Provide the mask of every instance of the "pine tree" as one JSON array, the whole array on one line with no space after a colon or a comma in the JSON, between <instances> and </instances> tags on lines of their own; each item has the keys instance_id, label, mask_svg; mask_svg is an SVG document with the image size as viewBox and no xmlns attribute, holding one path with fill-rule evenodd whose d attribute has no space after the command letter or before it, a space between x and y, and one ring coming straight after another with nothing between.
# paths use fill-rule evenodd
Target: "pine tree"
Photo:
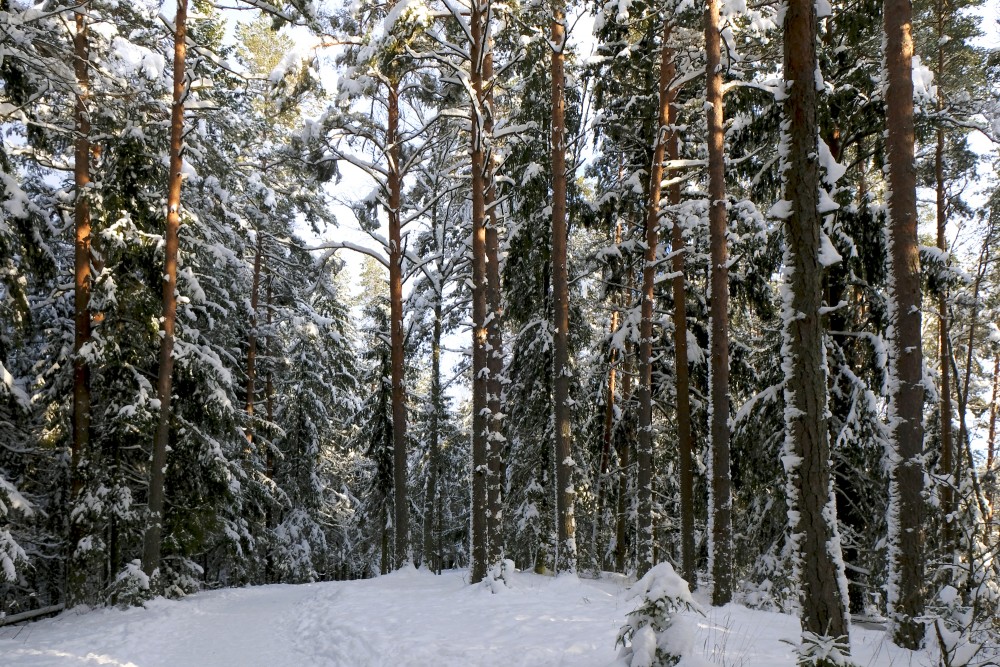
<instances>
[{"instance_id":1,"label":"pine tree","mask_svg":"<svg viewBox=\"0 0 1000 667\"><path fill-rule=\"evenodd\" d=\"M846 599L846 582L842 565L831 476L829 436L827 421L827 367L821 317L823 268L833 260L823 253L820 188L816 84L816 6L814 2L792 0L785 11L784 24L784 138L787 154L783 177L785 181L785 262L783 292L783 368L785 375L786 452L782 460L789 479L787 492L792 546L798 551L796 558L803 637L799 664L833 665L842 663L850 652ZM832 639L842 657L834 658L825 653Z\"/></svg>"},{"instance_id":2,"label":"pine tree","mask_svg":"<svg viewBox=\"0 0 1000 667\"><path fill-rule=\"evenodd\" d=\"M920 265L917 244L917 223L914 148L911 12L910 3L888 0L884 6L887 84L885 97L887 118L888 203L891 289L891 363L890 426L892 434L889 523L890 567L888 603L891 612L893 640L906 648L917 648L923 640L923 625L918 619L924 609L923 442L922 414L923 408Z\"/></svg>"}]
</instances>

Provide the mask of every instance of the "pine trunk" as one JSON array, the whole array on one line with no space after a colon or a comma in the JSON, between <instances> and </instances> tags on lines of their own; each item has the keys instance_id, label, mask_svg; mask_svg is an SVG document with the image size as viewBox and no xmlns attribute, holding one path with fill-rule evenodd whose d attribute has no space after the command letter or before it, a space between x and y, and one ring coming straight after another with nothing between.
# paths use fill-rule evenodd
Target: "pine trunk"
<instances>
[{"instance_id":1,"label":"pine trunk","mask_svg":"<svg viewBox=\"0 0 1000 667\"><path fill-rule=\"evenodd\" d=\"M430 389L431 411L429 429L428 473L424 506L423 539L423 558L428 569L437 573L440 568L440 553L434 554L433 535L434 515L440 463L439 443L440 439L440 420L443 406L442 402L441 373L440 368L441 360L442 314L442 294L438 293L435 297L431 368L431 385Z\"/></svg>"},{"instance_id":2,"label":"pine trunk","mask_svg":"<svg viewBox=\"0 0 1000 667\"><path fill-rule=\"evenodd\" d=\"M253 427L256 372L257 340L257 312L259 300L259 292L262 252L261 233L257 233L251 290L251 302L250 325L248 337L246 399L247 426L245 432L248 445L253 442Z\"/></svg>"},{"instance_id":3,"label":"pine trunk","mask_svg":"<svg viewBox=\"0 0 1000 667\"><path fill-rule=\"evenodd\" d=\"M633 440L630 433L618 438L618 455L620 468L619 475L619 491L617 500L615 566L617 572L625 574L628 558L629 483L630 476L631 456L630 445ZM623 357L622 386L622 409L624 414L632 398L632 379L635 367L625 367L630 358L629 347L627 343ZM634 290L634 273L630 270L630 277L627 303L631 303L632 294ZM631 421L626 419L621 424L627 428Z\"/></svg>"},{"instance_id":4,"label":"pine trunk","mask_svg":"<svg viewBox=\"0 0 1000 667\"><path fill-rule=\"evenodd\" d=\"M503 314L499 257L499 216L496 207L496 187L492 140L494 123L493 84L493 58L488 17L483 36L483 85L485 89L482 109L484 133L485 203L486 225L485 246L485 264L487 279L486 297L488 310L487 327L488 367L489 371L487 389L490 420L489 424L488 463L489 470L488 493L488 562L496 565L503 559L504 551L502 525L502 507L505 472L502 449L504 444L502 391L503 355L502 318Z\"/></svg>"},{"instance_id":5,"label":"pine trunk","mask_svg":"<svg viewBox=\"0 0 1000 667\"><path fill-rule=\"evenodd\" d=\"M989 422L987 444L987 460L986 467L987 473L991 472L995 463L998 409L1000 409L1000 354L997 354L994 364L992 391L989 413Z\"/></svg>"},{"instance_id":6,"label":"pine trunk","mask_svg":"<svg viewBox=\"0 0 1000 667\"><path fill-rule=\"evenodd\" d=\"M952 424L952 395L948 340L950 333L946 288L942 284L938 300L939 354L941 379L940 396L940 422L941 436L940 471L946 478L941 489L941 530L943 545L946 552L953 551L953 532L950 522L950 516L954 510L953 477L954 471L953 454L954 450ZM937 130L937 142L935 152L937 247L943 252L947 251L946 231L947 217L946 187L944 169L945 131L940 126ZM944 9L942 0L936 3L938 47L937 70L938 79L942 76L944 69ZM943 94L939 87L937 102L937 110L942 113L944 106Z\"/></svg>"},{"instance_id":7,"label":"pine trunk","mask_svg":"<svg viewBox=\"0 0 1000 667\"><path fill-rule=\"evenodd\" d=\"M74 247L75 273L74 298L73 422L70 469L72 506L79 501L84 485L83 461L89 447L91 414L90 366L83 349L91 340L90 298L92 281L91 270L91 215L88 188L90 184L90 120L87 105L89 98L89 40L87 18L78 11L75 15L74 64L77 87L75 110L74 182L76 199L75 208L75 243ZM83 536L81 526L71 518L69 547L71 551L68 561L69 575L68 597L71 605L80 601L85 573L78 567L74 556L78 543Z\"/></svg>"},{"instance_id":8,"label":"pine trunk","mask_svg":"<svg viewBox=\"0 0 1000 667\"><path fill-rule=\"evenodd\" d=\"M987 536L991 535L993 531L996 502L997 476L994 468L996 453L997 425L998 410L1000 411L1000 364L1000 353L995 358L993 376L992 393L989 411L989 416L987 444L986 477L989 481L986 491L990 509L986 523Z\"/></svg>"},{"instance_id":9,"label":"pine trunk","mask_svg":"<svg viewBox=\"0 0 1000 667\"><path fill-rule=\"evenodd\" d=\"M266 294L266 320L268 335L265 339L265 347L267 355L273 355L270 345L271 341L270 337L273 321L273 276L268 271ZM266 413L268 424L273 424L274 416L274 396L273 375L270 367L267 373L265 389ZM266 471L268 479L273 480L275 475L275 466L274 453L271 442L267 442ZM268 525L273 525L270 521Z\"/></svg>"},{"instance_id":10,"label":"pine trunk","mask_svg":"<svg viewBox=\"0 0 1000 667\"><path fill-rule=\"evenodd\" d=\"M401 169L401 140L399 136L399 82L393 81L390 85L388 93L388 122L387 127L389 212L389 254L390 330L394 497L394 568L398 569L412 560L409 543L409 518L407 492L407 418L404 385L404 341L402 279L401 202L402 178Z\"/></svg>"},{"instance_id":11,"label":"pine trunk","mask_svg":"<svg viewBox=\"0 0 1000 667\"><path fill-rule=\"evenodd\" d=\"M607 476L613 439L615 398L616 392L618 353L613 346L609 354L606 400L604 408L602 445L599 469L595 490L595 496L597 511L592 532L592 549L596 571L600 572L605 567L599 540L605 511ZM616 308L610 316L609 333L612 337L619 328L620 313ZM615 227L614 240L616 247L621 241L621 226L620 221Z\"/></svg>"},{"instance_id":12,"label":"pine trunk","mask_svg":"<svg viewBox=\"0 0 1000 667\"><path fill-rule=\"evenodd\" d=\"M672 281L675 364L676 406L681 526L681 555L682 575L692 589L696 586L693 475L694 471L687 331L685 269L686 245L679 219L675 213L671 231L672 269L673 277ZM667 136L667 156L670 161L679 160L679 138L675 126L677 122L676 89L672 93L668 121L671 130ZM668 188L668 199L672 207L677 207L681 200L680 183L671 183Z\"/></svg>"},{"instance_id":13,"label":"pine trunk","mask_svg":"<svg viewBox=\"0 0 1000 667\"><path fill-rule=\"evenodd\" d=\"M472 384L473 431L472 442L472 542L471 583L483 581L486 575L488 554L488 514L490 510L488 501L490 433L492 421L489 402L489 382L488 319L489 313L486 256L486 210L487 170L483 118L483 65L485 38L483 8L477 0L473 4L470 18L472 34L470 77L474 93L471 138L472 198L472 282L473 315Z\"/></svg>"},{"instance_id":14,"label":"pine trunk","mask_svg":"<svg viewBox=\"0 0 1000 667\"><path fill-rule=\"evenodd\" d=\"M925 628L919 618L924 611L923 446L922 412L923 408L920 265L917 237L916 184L915 178L912 64L912 8L909 0L885 0L884 11L888 84L886 93L887 119L886 149L888 158L890 271L892 288L891 393L891 439L896 459L890 482L890 613L894 642L915 650L922 642Z\"/></svg>"},{"instance_id":15,"label":"pine trunk","mask_svg":"<svg viewBox=\"0 0 1000 667\"><path fill-rule=\"evenodd\" d=\"M565 124L565 57L564 52L566 41L562 0L555 0L551 28L551 88L552 115L551 138L552 164L552 278L554 305L554 404L558 537L556 571L576 572L577 566L574 507L575 493L573 478L574 463L572 455L571 409L569 392L571 372L569 360L569 299L567 253L567 190Z\"/></svg>"},{"instance_id":16,"label":"pine trunk","mask_svg":"<svg viewBox=\"0 0 1000 667\"><path fill-rule=\"evenodd\" d=\"M732 599L732 532L729 433L729 394L728 287L727 208L725 186L723 104L721 58L720 11L718 0L708 0L705 15L708 143L710 266L710 356L710 408L711 412L710 435L711 467L710 508L712 546L710 550L711 572L714 582L712 600L715 605L727 604Z\"/></svg>"},{"instance_id":17,"label":"pine trunk","mask_svg":"<svg viewBox=\"0 0 1000 667\"><path fill-rule=\"evenodd\" d=\"M178 0L175 21L172 106L169 154L169 171L166 226L164 241L164 277L162 289L162 316L157 393L160 404L160 413L153 447L148 496L148 523L144 537L142 569L150 577L159 567L165 493L164 488L167 452L170 428L174 336L176 316L177 263L178 259L182 174L182 152L184 128L184 107L186 68L186 25L188 0Z\"/></svg>"},{"instance_id":18,"label":"pine trunk","mask_svg":"<svg viewBox=\"0 0 1000 667\"><path fill-rule=\"evenodd\" d=\"M655 300L655 285L661 188L669 127L670 108L673 101L669 85L674 75L674 67L670 45L672 23L666 19L663 30L658 87L659 108L650 174L649 194L646 208L645 249L643 266L639 358L639 416L637 452L638 515L637 556L637 576L642 577L654 564L652 506L653 410L652 387L653 315Z\"/></svg>"},{"instance_id":19,"label":"pine trunk","mask_svg":"<svg viewBox=\"0 0 1000 667\"><path fill-rule=\"evenodd\" d=\"M784 72L787 94L784 105L783 123L787 125L787 161L784 199L791 203L791 213L785 224L786 291L784 298L784 345L786 454L792 454L785 462L789 480L789 495L796 518L790 518L790 529L798 549L797 560L801 622L805 646L827 636L842 645L842 651L849 652L846 600L846 579L842 568L831 475L828 421L827 369L821 313L824 268L820 260L822 219L819 210L819 179L816 75L816 8L813 0L789 0L784 19ZM817 664L803 655L799 663Z\"/></svg>"}]
</instances>

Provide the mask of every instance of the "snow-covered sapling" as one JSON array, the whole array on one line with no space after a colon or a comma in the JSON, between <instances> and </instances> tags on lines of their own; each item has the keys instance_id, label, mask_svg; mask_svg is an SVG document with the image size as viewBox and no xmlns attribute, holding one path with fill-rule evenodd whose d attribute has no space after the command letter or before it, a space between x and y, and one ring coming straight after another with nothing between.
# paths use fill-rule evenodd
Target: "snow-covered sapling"
<instances>
[{"instance_id":1,"label":"snow-covered sapling","mask_svg":"<svg viewBox=\"0 0 1000 667\"><path fill-rule=\"evenodd\" d=\"M677 574L669 563L661 563L655 566L634 585L631 591L631 598L641 598L641 602L627 617L626 623L620 630L616 642L622 646L617 664L623 667L671 667L677 664L686 652L692 633L679 632L677 615L684 611L703 612L690 594L687 582Z\"/></svg>"}]
</instances>

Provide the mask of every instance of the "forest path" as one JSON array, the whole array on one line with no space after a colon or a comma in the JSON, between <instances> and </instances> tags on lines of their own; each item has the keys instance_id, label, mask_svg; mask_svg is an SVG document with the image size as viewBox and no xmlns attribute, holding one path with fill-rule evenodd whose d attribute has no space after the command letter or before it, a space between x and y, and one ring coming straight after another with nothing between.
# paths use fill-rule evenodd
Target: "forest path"
<instances>
[{"instance_id":1,"label":"forest path","mask_svg":"<svg viewBox=\"0 0 1000 667\"><path fill-rule=\"evenodd\" d=\"M478 667L606 666L614 660L616 632L631 605L623 595L625 584L620 580L597 581L517 575L514 588L493 595L486 589L465 584L466 571L447 572L440 577L410 569L370 580L299 585L277 585L203 592L180 601L153 600L145 609L70 611L54 618L20 627L0 628L0 662L6 667L58 667L73 665L102 665L114 667L301 667L459 666Z\"/></svg>"}]
</instances>

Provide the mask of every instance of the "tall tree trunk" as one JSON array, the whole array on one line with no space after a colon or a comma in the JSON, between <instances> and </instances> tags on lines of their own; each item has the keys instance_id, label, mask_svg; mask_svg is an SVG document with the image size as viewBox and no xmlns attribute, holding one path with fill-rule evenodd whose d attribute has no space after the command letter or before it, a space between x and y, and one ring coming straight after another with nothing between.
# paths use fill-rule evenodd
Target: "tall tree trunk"
<instances>
[{"instance_id":1,"label":"tall tree trunk","mask_svg":"<svg viewBox=\"0 0 1000 667\"><path fill-rule=\"evenodd\" d=\"M90 366L84 348L91 340L90 300L92 279L91 274L91 214L88 189L90 184L91 126L87 105L90 97L89 64L89 40L87 18L81 11L75 14L74 63L77 91L75 107L74 179L76 200L75 207L75 241L74 252L75 268L74 305L75 325L73 370L73 425L70 469L72 506L79 501L84 485L83 462L89 448L91 415ZM67 594L70 605L82 601L85 573L75 560L75 551L83 534L81 525L73 519L70 511L70 529Z\"/></svg>"},{"instance_id":2,"label":"tall tree trunk","mask_svg":"<svg viewBox=\"0 0 1000 667\"><path fill-rule=\"evenodd\" d=\"M1000 375L1000 353L995 356L992 391L987 443L987 454L986 469L988 473L993 470L993 466L995 462L996 448L997 424L998 408L1000 408Z\"/></svg>"},{"instance_id":3,"label":"tall tree trunk","mask_svg":"<svg viewBox=\"0 0 1000 667\"><path fill-rule=\"evenodd\" d=\"M266 321L268 334L265 338L265 351L270 356L274 356L270 346L271 342L270 334L273 322L273 276L269 271L266 277L267 282L266 293ZM272 424L274 420L274 397L273 374L272 370L269 366L267 372L265 389L266 415L268 423ZM269 479L273 480L275 475L275 463L273 447L270 438L267 444L266 463L266 472Z\"/></svg>"},{"instance_id":4,"label":"tall tree trunk","mask_svg":"<svg viewBox=\"0 0 1000 667\"><path fill-rule=\"evenodd\" d=\"M499 217L496 205L495 163L492 143L494 123L493 82L493 61L490 18L491 6L487 1L482 39L484 43L483 66L484 103L482 109L483 117L485 185L485 211L487 224L485 238L485 258L487 281L486 298L488 310L487 323L488 368L489 372L487 388L490 420L489 425L488 540L488 560L491 565L499 563L504 555L502 516L503 487L506 475L503 459L503 406L502 395L503 353L502 318L503 314L499 257Z\"/></svg>"},{"instance_id":5,"label":"tall tree trunk","mask_svg":"<svg viewBox=\"0 0 1000 667\"><path fill-rule=\"evenodd\" d=\"M473 312L472 386L473 411L472 462L473 466L472 487L472 543L471 582L476 583L483 580L486 574L488 553L488 493L490 433L492 423L489 401L489 384L488 319L489 315L486 249L487 226L486 209L487 172L484 126L483 60L485 48L484 9L479 0L474 0L470 19L472 34L470 77L474 93L471 136L472 200L472 286Z\"/></svg>"},{"instance_id":6,"label":"tall tree trunk","mask_svg":"<svg viewBox=\"0 0 1000 667\"><path fill-rule=\"evenodd\" d=\"M619 477L619 491L617 500L615 566L617 572L625 573L627 565L628 554L629 482L631 476L630 471L630 445L633 440L630 433L618 438L618 454L620 470ZM622 384L622 411L625 412L632 396L632 377L634 369L625 367L630 358L628 342L623 355ZM626 303L630 304L634 286L634 273L630 270L628 297ZM631 422L626 418L621 423L627 427Z\"/></svg>"},{"instance_id":7,"label":"tall tree trunk","mask_svg":"<svg viewBox=\"0 0 1000 667\"><path fill-rule=\"evenodd\" d=\"M986 469L987 475L990 480L987 490L987 496L990 508L986 523L987 536L992 535L993 519L995 515L997 480L994 466L996 453L997 421L1000 396L1000 353L995 358L993 376L992 393L989 414L989 421L987 443L987 450Z\"/></svg>"},{"instance_id":8,"label":"tall tree trunk","mask_svg":"<svg viewBox=\"0 0 1000 667\"><path fill-rule=\"evenodd\" d=\"M389 211L389 276L390 310L391 384L393 434L394 494L394 567L398 569L412 560L409 542L409 518L407 488L407 417L404 386L404 341L402 289L401 192L402 187L401 160L401 139L399 135L399 82L394 80L389 84L388 97L388 122L387 126Z\"/></svg>"},{"instance_id":9,"label":"tall tree trunk","mask_svg":"<svg viewBox=\"0 0 1000 667\"><path fill-rule=\"evenodd\" d=\"M571 409L569 391L571 372L569 356L569 298L567 252L567 190L565 124L565 48L566 42L564 9L561 0L554 0L551 28L551 86L552 115L551 138L552 166L552 277L554 308L554 413L556 448L557 516L557 548L556 571L576 572L577 566L574 507L575 493L573 478L574 463L572 453Z\"/></svg>"},{"instance_id":10,"label":"tall tree trunk","mask_svg":"<svg viewBox=\"0 0 1000 667\"><path fill-rule=\"evenodd\" d=\"M720 10L718 0L708 0L705 14L709 193L710 275L711 356L710 367L710 395L711 421L710 425L711 479L710 491L711 571L714 582L712 600L715 605L727 604L732 599L732 516L729 438L729 381L727 208L725 186L724 126L721 59Z\"/></svg>"},{"instance_id":11,"label":"tall tree trunk","mask_svg":"<svg viewBox=\"0 0 1000 667\"><path fill-rule=\"evenodd\" d=\"M941 285L938 301L939 355L941 379L940 396L940 420L941 436L940 471L946 477L941 489L941 534L945 552L952 552L954 537L950 521L954 508L953 482L954 478L952 419L953 412L948 340L950 329L948 314L946 287ZM937 128L937 140L935 152L937 247L943 252L947 252L946 229L947 218L946 187L944 171L945 134L943 126ZM936 2L938 48L937 61L937 74L939 81L944 71L944 9L942 0ZM943 111L944 104L943 93L939 87L936 106L939 112Z\"/></svg>"},{"instance_id":12,"label":"tall tree trunk","mask_svg":"<svg viewBox=\"0 0 1000 667\"><path fill-rule=\"evenodd\" d=\"M654 564L652 506L653 411L652 382L653 316L655 297L655 285L661 188L664 173L663 164L666 152L670 110L673 100L673 92L669 87L675 71L670 45L672 22L666 18L663 29L658 88L659 109L650 174L649 194L646 207L645 248L642 278L638 397L639 401L639 413L637 455L638 530L637 541L637 576L642 577Z\"/></svg>"},{"instance_id":13,"label":"tall tree trunk","mask_svg":"<svg viewBox=\"0 0 1000 667\"><path fill-rule=\"evenodd\" d=\"M257 341L257 312L259 300L259 292L262 252L262 234L257 232L251 291L251 310L250 327L248 337L246 399L247 426L245 432L248 445L253 442L253 426L256 371Z\"/></svg>"},{"instance_id":14,"label":"tall tree trunk","mask_svg":"<svg viewBox=\"0 0 1000 667\"><path fill-rule=\"evenodd\" d=\"M884 0L888 85L886 93L889 206L889 234L892 313L890 420L895 457L890 484L890 550L889 603L893 640L906 648L917 648L923 639L924 627L919 618L924 611L923 444L922 418L924 395L922 380L921 299L915 182L912 59L912 8L909 0Z\"/></svg>"},{"instance_id":15,"label":"tall tree trunk","mask_svg":"<svg viewBox=\"0 0 1000 667\"><path fill-rule=\"evenodd\" d=\"M153 447L148 496L148 523L144 537L142 569L148 577L159 567L164 503L164 486L166 467L166 457L170 428L174 336L176 317L177 264L179 244L184 118L186 35L188 0L177 0L174 42L173 87L169 157L169 171L164 259L165 264L162 291L162 317L157 394L160 405L159 419Z\"/></svg>"},{"instance_id":16,"label":"tall tree trunk","mask_svg":"<svg viewBox=\"0 0 1000 667\"><path fill-rule=\"evenodd\" d=\"M600 552L598 536L601 532L601 522L604 516L606 489L606 480L609 464L613 439L615 398L616 392L618 355L616 348L612 347L609 354L608 367L608 380L603 425L602 447L595 492L597 511L597 518L594 522L591 541L595 564L595 569L599 572L603 569L604 559ZM620 313L617 307L611 314L609 326L609 334L613 337L619 326ZM615 225L614 242L617 247L621 242L621 222Z\"/></svg>"},{"instance_id":17,"label":"tall tree trunk","mask_svg":"<svg viewBox=\"0 0 1000 667\"><path fill-rule=\"evenodd\" d=\"M796 560L804 647L825 637L835 639L844 653L849 653L846 578L843 569L831 475L828 421L827 370L821 312L823 304L823 266L820 260L822 218L819 211L819 179L816 77L816 7L813 0L788 0L784 20L784 74L786 90L783 119L788 156L785 168L785 198L792 206L785 225L785 273L783 362L785 377L786 470L790 503L790 530L797 548ZM804 655L800 657L800 664L834 664Z\"/></svg>"},{"instance_id":18,"label":"tall tree trunk","mask_svg":"<svg viewBox=\"0 0 1000 667\"><path fill-rule=\"evenodd\" d=\"M442 295L439 291L435 296L433 333L432 339L431 380L430 392L431 408L429 432L428 473L424 506L423 539L423 558L428 569L437 572L440 568L440 553L434 554L433 534L435 503L437 491L440 462L439 444L440 436L440 421L442 410L441 370L442 306Z\"/></svg>"},{"instance_id":19,"label":"tall tree trunk","mask_svg":"<svg viewBox=\"0 0 1000 667\"><path fill-rule=\"evenodd\" d=\"M685 273L686 246L679 217L675 212L671 231L672 269L673 277L672 281L675 364L675 382L681 526L681 555L682 575L692 589L697 583L695 566L694 503L693 480L694 471L687 331ZM671 102L668 107L670 131L667 136L667 158L672 161L679 160L679 139L676 127L677 121L676 90L671 93ZM677 207L681 200L680 182L668 185L668 196L671 207Z\"/></svg>"}]
</instances>

